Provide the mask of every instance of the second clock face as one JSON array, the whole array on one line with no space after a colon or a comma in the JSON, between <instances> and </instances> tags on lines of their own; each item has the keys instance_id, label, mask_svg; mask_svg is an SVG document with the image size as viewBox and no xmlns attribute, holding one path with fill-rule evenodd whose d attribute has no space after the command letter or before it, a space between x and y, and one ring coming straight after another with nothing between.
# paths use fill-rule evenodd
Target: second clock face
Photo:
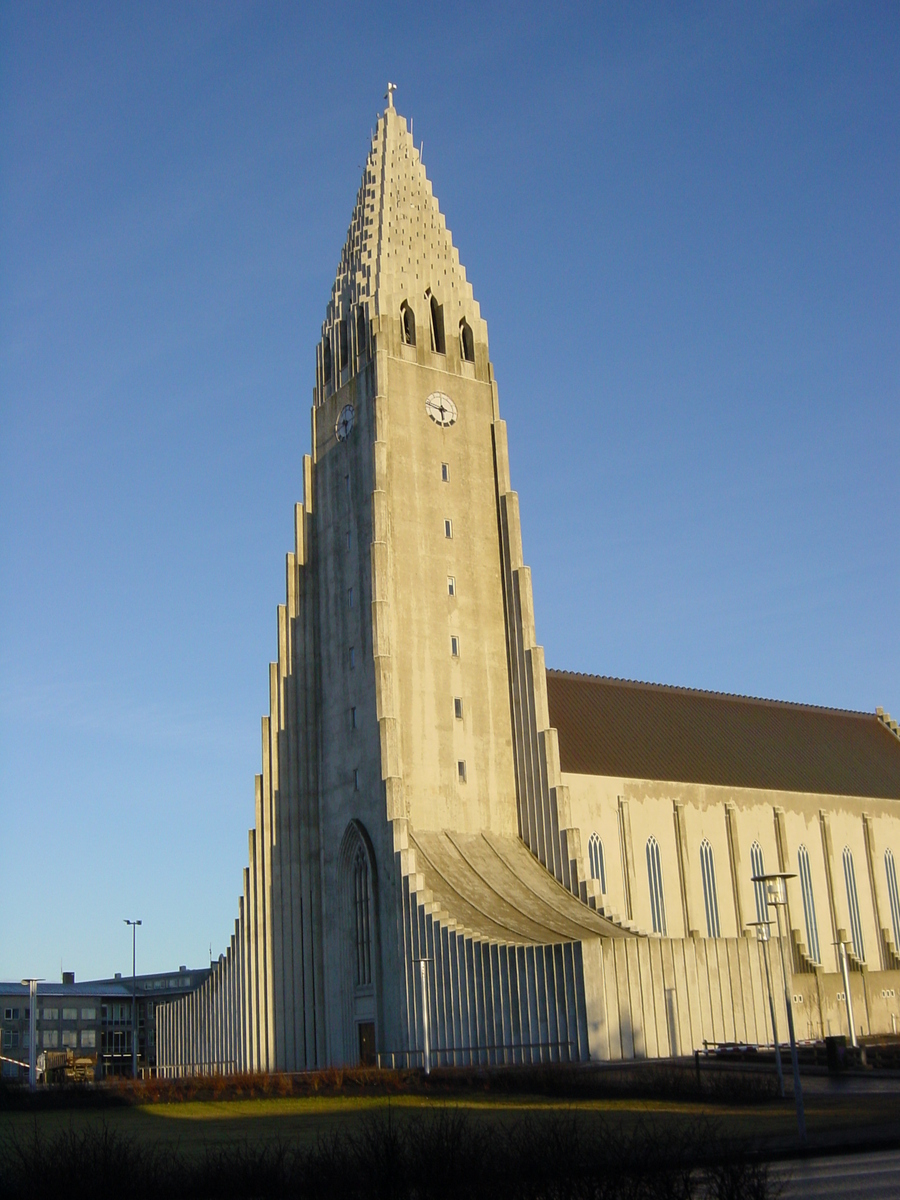
<instances>
[{"instance_id":1,"label":"second clock face","mask_svg":"<svg viewBox=\"0 0 900 1200\"><path fill-rule=\"evenodd\" d=\"M348 437L354 425L355 415L352 405L347 404L342 409L337 419L335 427L335 433L338 440L343 442Z\"/></svg>"},{"instance_id":2,"label":"second clock face","mask_svg":"<svg viewBox=\"0 0 900 1200\"><path fill-rule=\"evenodd\" d=\"M425 407L429 417L437 424L443 427L448 427L454 424L457 419L458 413L457 407L449 396L441 392L433 392L426 398Z\"/></svg>"}]
</instances>

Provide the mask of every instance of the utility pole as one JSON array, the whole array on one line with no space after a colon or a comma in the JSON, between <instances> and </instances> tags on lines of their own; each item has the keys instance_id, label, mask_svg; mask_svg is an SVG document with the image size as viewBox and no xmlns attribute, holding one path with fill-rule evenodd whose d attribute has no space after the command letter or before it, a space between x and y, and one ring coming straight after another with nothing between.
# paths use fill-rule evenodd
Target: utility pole
<instances>
[{"instance_id":1,"label":"utility pole","mask_svg":"<svg viewBox=\"0 0 900 1200\"><path fill-rule=\"evenodd\" d=\"M855 1030L847 955L847 948L848 942L842 940L835 943L838 947L842 976L845 992L845 998L851 1042L854 1048L858 1047L858 1042Z\"/></svg>"},{"instance_id":2,"label":"utility pole","mask_svg":"<svg viewBox=\"0 0 900 1200\"><path fill-rule=\"evenodd\" d=\"M136 1002L136 927L142 924L141 920L124 919L125 924L132 927L133 941L132 1001L132 1078L137 1079L137 1051L138 1029Z\"/></svg>"}]
</instances>

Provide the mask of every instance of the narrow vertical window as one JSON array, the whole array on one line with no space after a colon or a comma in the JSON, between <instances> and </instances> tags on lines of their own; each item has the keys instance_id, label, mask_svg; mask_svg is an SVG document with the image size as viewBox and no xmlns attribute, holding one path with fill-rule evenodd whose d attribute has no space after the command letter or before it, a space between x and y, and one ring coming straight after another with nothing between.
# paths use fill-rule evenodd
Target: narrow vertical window
<instances>
[{"instance_id":1,"label":"narrow vertical window","mask_svg":"<svg viewBox=\"0 0 900 1200\"><path fill-rule=\"evenodd\" d=\"M451 540L453 535L452 530L452 521L449 519L445 519L444 523L445 537L446 538Z\"/></svg>"},{"instance_id":2,"label":"narrow vertical window","mask_svg":"<svg viewBox=\"0 0 900 1200\"><path fill-rule=\"evenodd\" d=\"M807 848L801 844L798 849L798 871L801 884L808 952L810 958L817 963L821 963L819 943L809 855Z\"/></svg>"},{"instance_id":3,"label":"narrow vertical window","mask_svg":"<svg viewBox=\"0 0 900 1200\"><path fill-rule=\"evenodd\" d=\"M898 883L896 865L892 849L887 849L885 853L885 864L889 901L891 913L895 948L900 949L900 893L898 893Z\"/></svg>"},{"instance_id":4,"label":"narrow vertical window","mask_svg":"<svg viewBox=\"0 0 900 1200\"><path fill-rule=\"evenodd\" d=\"M450 476L450 469L448 463L441 463L441 476L443 482L449 482Z\"/></svg>"},{"instance_id":5,"label":"narrow vertical window","mask_svg":"<svg viewBox=\"0 0 900 1200\"><path fill-rule=\"evenodd\" d=\"M357 852L353 870L354 882L356 949L356 986L365 986L371 983L371 946L369 901L368 868L364 852L361 847Z\"/></svg>"},{"instance_id":6,"label":"narrow vertical window","mask_svg":"<svg viewBox=\"0 0 900 1200\"><path fill-rule=\"evenodd\" d=\"M346 546L348 553L351 549L351 531L347 529L346 536Z\"/></svg>"},{"instance_id":7,"label":"narrow vertical window","mask_svg":"<svg viewBox=\"0 0 900 1200\"><path fill-rule=\"evenodd\" d=\"M357 316L357 352L360 358L365 356L367 344L367 323L365 309L359 308Z\"/></svg>"},{"instance_id":8,"label":"narrow vertical window","mask_svg":"<svg viewBox=\"0 0 900 1200\"><path fill-rule=\"evenodd\" d=\"M652 928L653 932L666 937L667 931L661 860L659 847L655 837L651 836L648 840L646 846L646 854L650 895Z\"/></svg>"},{"instance_id":9,"label":"narrow vertical window","mask_svg":"<svg viewBox=\"0 0 900 1200\"><path fill-rule=\"evenodd\" d=\"M857 959L861 962L865 961L865 955L853 859L852 853L849 847L845 846L843 853L843 864L850 923L850 929L853 951Z\"/></svg>"},{"instance_id":10,"label":"narrow vertical window","mask_svg":"<svg viewBox=\"0 0 900 1200\"><path fill-rule=\"evenodd\" d=\"M414 312L405 300L401 305L400 316L401 314L401 339L404 345L416 346L416 334L415 319Z\"/></svg>"},{"instance_id":11,"label":"narrow vertical window","mask_svg":"<svg viewBox=\"0 0 900 1200\"><path fill-rule=\"evenodd\" d=\"M459 329L460 341L460 353L463 360L471 363L475 362L474 341L472 330L465 318L461 318Z\"/></svg>"},{"instance_id":12,"label":"narrow vertical window","mask_svg":"<svg viewBox=\"0 0 900 1200\"><path fill-rule=\"evenodd\" d=\"M599 881L601 893L606 893L605 860L602 842L597 833L593 832L590 836L588 847L590 877Z\"/></svg>"},{"instance_id":13,"label":"narrow vertical window","mask_svg":"<svg viewBox=\"0 0 900 1200\"><path fill-rule=\"evenodd\" d=\"M354 790L359 791L359 768L354 768L353 774Z\"/></svg>"},{"instance_id":14,"label":"narrow vertical window","mask_svg":"<svg viewBox=\"0 0 900 1200\"><path fill-rule=\"evenodd\" d=\"M454 709L456 720L462 720L463 714L463 705L462 698L456 697L454 700Z\"/></svg>"},{"instance_id":15,"label":"narrow vertical window","mask_svg":"<svg viewBox=\"0 0 900 1200\"><path fill-rule=\"evenodd\" d=\"M349 474L345 476L345 484L346 492L349 498L350 492L350 478Z\"/></svg>"},{"instance_id":16,"label":"narrow vertical window","mask_svg":"<svg viewBox=\"0 0 900 1200\"><path fill-rule=\"evenodd\" d=\"M460 653L460 645L458 636L453 635L451 638L451 653L452 657L458 658Z\"/></svg>"},{"instance_id":17,"label":"narrow vertical window","mask_svg":"<svg viewBox=\"0 0 900 1200\"><path fill-rule=\"evenodd\" d=\"M351 707L350 714L350 719L351 729L357 729L357 711L356 707Z\"/></svg>"},{"instance_id":18,"label":"narrow vertical window","mask_svg":"<svg viewBox=\"0 0 900 1200\"><path fill-rule=\"evenodd\" d=\"M429 294L429 308L431 320L431 348L435 353L445 354L444 322L442 306L438 302L434 294Z\"/></svg>"},{"instance_id":19,"label":"narrow vertical window","mask_svg":"<svg viewBox=\"0 0 900 1200\"><path fill-rule=\"evenodd\" d=\"M355 649L352 645L349 649L349 665L350 669L355 669Z\"/></svg>"},{"instance_id":20,"label":"narrow vertical window","mask_svg":"<svg viewBox=\"0 0 900 1200\"><path fill-rule=\"evenodd\" d=\"M348 608L352 609L353 605L353 589L352 587L348 589Z\"/></svg>"},{"instance_id":21,"label":"narrow vertical window","mask_svg":"<svg viewBox=\"0 0 900 1200\"><path fill-rule=\"evenodd\" d=\"M340 372L343 372L347 365L349 360L349 346L348 329L346 320L340 320L339 325Z\"/></svg>"},{"instance_id":22,"label":"narrow vertical window","mask_svg":"<svg viewBox=\"0 0 900 1200\"><path fill-rule=\"evenodd\" d=\"M768 907L764 882L754 882L754 894L757 922L764 922L768 920ZM754 841L750 849L751 868L752 876L757 877L765 875L765 868L763 851L758 841Z\"/></svg>"},{"instance_id":23,"label":"narrow vertical window","mask_svg":"<svg viewBox=\"0 0 900 1200\"><path fill-rule=\"evenodd\" d=\"M720 931L713 850L707 838L702 840L700 848L701 871L708 938L720 938Z\"/></svg>"},{"instance_id":24,"label":"narrow vertical window","mask_svg":"<svg viewBox=\"0 0 900 1200\"><path fill-rule=\"evenodd\" d=\"M332 377L332 355L329 336L327 334L323 345L323 368L324 380L326 384L330 382Z\"/></svg>"},{"instance_id":25,"label":"narrow vertical window","mask_svg":"<svg viewBox=\"0 0 900 1200\"><path fill-rule=\"evenodd\" d=\"M466 765L465 761L460 760L458 763L458 779L460 783L465 783L467 778Z\"/></svg>"},{"instance_id":26,"label":"narrow vertical window","mask_svg":"<svg viewBox=\"0 0 900 1200\"><path fill-rule=\"evenodd\" d=\"M448 596L456 596L456 584L455 577L449 576L447 577L448 591Z\"/></svg>"}]
</instances>

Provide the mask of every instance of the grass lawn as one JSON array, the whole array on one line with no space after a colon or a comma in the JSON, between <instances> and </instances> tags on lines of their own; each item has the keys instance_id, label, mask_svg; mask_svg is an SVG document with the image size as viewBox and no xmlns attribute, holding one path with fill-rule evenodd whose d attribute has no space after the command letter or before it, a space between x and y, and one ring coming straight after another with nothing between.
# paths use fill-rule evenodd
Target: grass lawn
<instances>
[{"instance_id":1,"label":"grass lawn","mask_svg":"<svg viewBox=\"0 0 900 1200\"><path fill-rule=\"evenodd\" d=\"M710 1104L672 1100L600 1099L568 1101L540 1096L478 1097L469 1092L454 1097L406 1095L353 1097L337 1096L184 1101L86 1109L47 1110L36 1114L8 1111L0 1115L0 1134L29 1135L36 1128L48 1136L59 1130L103 1125L138 1141L170 1145L189 1155L223 1144L272 1142L314 1144L320 1137L362 1130L373 1117L405 1122L449 1108L481 1123L516 1123L523 1119L574 1118L585 1133L613 1125L630 1129L640 1124L662 1133L704 1118L714 1123L726 1137L744 1138L779 1149L793 1145L796 1137L795 1111L792 1101L747 1105ZM857 1094L842 1096L812 1094L806 1099L807 1126L812 1144L827 1146L838 1140L862 1140L869 1136L900 1140L900 1114L895 1096Z\"/></svg>"}]
</instances>

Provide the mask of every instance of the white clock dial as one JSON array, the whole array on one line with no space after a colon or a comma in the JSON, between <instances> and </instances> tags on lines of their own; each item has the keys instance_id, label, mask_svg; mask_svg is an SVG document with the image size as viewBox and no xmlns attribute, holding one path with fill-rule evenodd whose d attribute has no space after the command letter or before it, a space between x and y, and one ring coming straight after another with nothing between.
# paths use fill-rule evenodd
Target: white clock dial
<instances>
[{"instance_id":1,"label":"white clock dial","mask_svg":"<svg viewBox=\"0 0 900 1200\"><path fill-rule=\"evenodd\" d=\"M457 407L450 397L441 392L433 392L427 398L425 404L427 415L437 424L443 427L448 427L454 424L458 415Z\"/></svg>"},{"instance_id":2,"label":"white clock dial","mask_svg":"<svg viewBox=\"0 0 900 1200\"><path fill-rule=\"evenodd\" d=\"M342 409L337 419L335 426L335 433L338 440L343 442L348 437L353 427L355 419L355 414L352 405L347 404Z\"/></svg>"}]
</instances>

